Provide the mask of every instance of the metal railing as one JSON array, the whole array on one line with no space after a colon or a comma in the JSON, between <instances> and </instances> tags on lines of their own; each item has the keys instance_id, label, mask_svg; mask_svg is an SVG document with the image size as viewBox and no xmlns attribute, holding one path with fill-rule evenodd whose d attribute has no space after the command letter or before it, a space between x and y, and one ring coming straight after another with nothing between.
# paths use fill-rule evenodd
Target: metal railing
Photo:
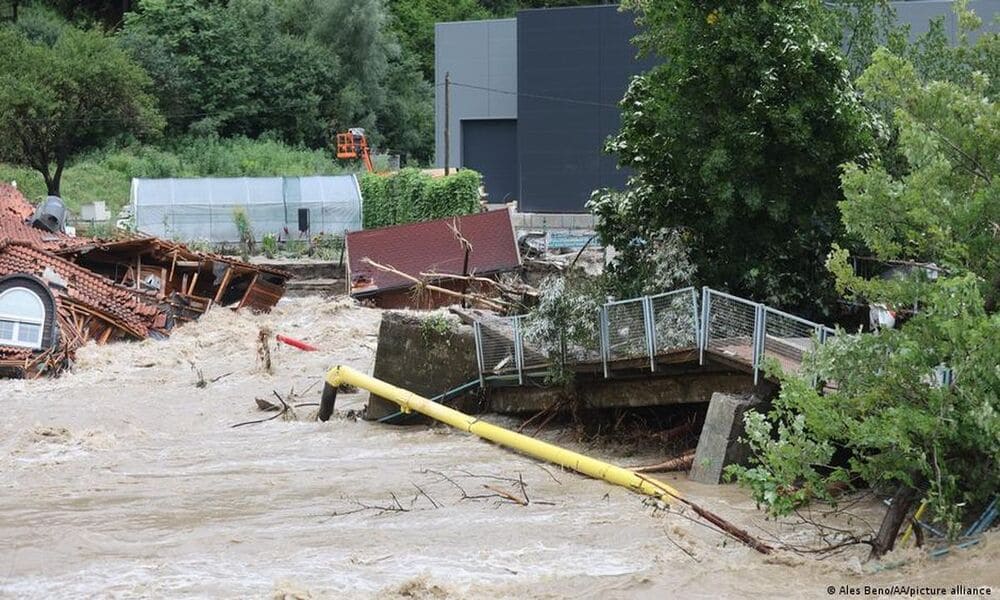
<instances>
[{"instance_id":1,"label":"metal railing","mask_svg":"<svg viewBox=\"0 0 1000 600\"><path fill-rule=\"evenodd\" d=\"M489 316L477 320L474 324L477 360L481 384L485 385L485 377L490 376L512 374L517 374L519 383L523 384L523 345L520 331L521 317L511 317Z\"/></svg>"},{"instance_id":2,"label":"metal railing","mask_svg":"<svg viewBox=\"0 0 1000 600\"><path fill-rule=\"evenodd\" d=\"M743 362L748 362L756 368L759 363L759 345L762 305L728 294L705 287L702 294L702 333L699 351L699 363L704 364L705 351L709 351L732 357Z\"/></svg>"},{"instance_id":3,"label":"metal railing","mask_svg":"<svg viewBox=\"0 0 1000 600\"><path fill-rule=\"evenodd\" d=\"M698 290L693 287L685 288L649 297L653 315L653 319L655 348L661 351L673 351L683 349L698 349L700 334Z\"/></svg>"},{"instance_id":4,"label":"metal railing","mask_svg":"<svg viewBox=\"0 0 1000 600\"><path fill-rule=\"evenodd\" d=\"M590 363L599 359L605 378L611 377L613 363L647 361L650 371L657 371L657 357L685 350L697 351L699 364L704 364L706 351L750 366L756 384L765 359L776 359L785 370L798 371L805 355L836 334L833 329L765 305L706 287L699 292L696 288L688 287L660 294L605 303L598 311L598 348L567 348L564 340L557 340L566 363ZM476 349L481 381L485 384L485 377L509 375L523 385L527 371L548 368L546 348L553 344L553 340L533 340L525 333L524 316L501 317L489 316L475 322Z\"/></svg>"}]
</instances>

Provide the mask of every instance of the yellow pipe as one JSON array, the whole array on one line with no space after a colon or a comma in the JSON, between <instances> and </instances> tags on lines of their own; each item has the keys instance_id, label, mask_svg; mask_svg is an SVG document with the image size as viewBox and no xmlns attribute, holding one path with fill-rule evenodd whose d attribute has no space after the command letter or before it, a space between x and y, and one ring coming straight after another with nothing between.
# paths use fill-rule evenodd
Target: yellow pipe
<instances>
[{"instance_id":1,"label":"yellow pipe","mask_svg":"<svg viewBox=\"0 0 1000 600\"><path fill-rule=\"evenodd\" d=\"M925 498L921 503L911 520L901 539L901 546L905 546L913 533L915 525L922 517L928 506L928 502Z\"/></svg>"},{"instance_id":2,"label":"yellow pipe","mask_svg":"<svg viewBox=\"0 0 1000 600\"><path fill-rule=\"evenodd\" d=\"M677 500L693 508L697 513L743 542L765 554L772 549L723 519L683 498L679 491L661 482L626 469L500 427L442 405L372 377L346 366L336 366L327 373L319 417L324 421L332 414L337 389L343 384L350 384L397 403L404 413L417 412L433 419L535 458L553 463L591 477L666 501Z\"/></svg>"},{"instance_id":3,"label":"yellow pipe","mask_svg":"<svg viewBox=\"0 0 1000 600\"><path fill-rule=\"evenodd\" d=\"M641 477L634 472L500 427L434 402L410 392L369 376L349 367L337 365L327 373L326 382L334 389L345 383L361 388L399 404L404 413L417 412L453 427L473 434L490 441L519 451L527 455L568 468L588 476L630 489L643 494L663 499L668 495L680 500L680 492L662 483L647 477Z\"/></svg>"}]
</instances>

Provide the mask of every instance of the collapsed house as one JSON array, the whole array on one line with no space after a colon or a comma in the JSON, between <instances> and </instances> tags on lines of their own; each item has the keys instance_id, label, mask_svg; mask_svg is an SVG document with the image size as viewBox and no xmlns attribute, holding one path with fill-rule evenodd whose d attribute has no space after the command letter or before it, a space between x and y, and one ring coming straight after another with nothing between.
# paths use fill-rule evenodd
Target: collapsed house
<instances>
[{"instance_id":1,"label":"collapsed house","mask_svg":"<svg viewBox=\"0 0 1000 600\"><path fill-rule=\"evenodd\" d=\"M348 293L355 299L366 301L383 308L411 308L430 309L458 303L470 286L483 279L496 279L499 275L519 270L522 264L509 211L503 209L474 214L360 231L349 232L345 238Z\"/></svg>"},{"instance_id":2,"label":"collapsed house","mask_svg":"<svg viewBox=\"0 0 1000 600\"><path fill-rule=\"evenodd\" d=\"M110 241L66 235L58 219L36 210L14 187L0 183L0 377L30 377L57 372L71 365L76 350L92 340L102 345L111 341L166 337L174 326L195 319L214 305L266 311L278 303L290 274L210 253L193 251L184 245L138 234L128 234Z\"/></svg>"}]
</instances>

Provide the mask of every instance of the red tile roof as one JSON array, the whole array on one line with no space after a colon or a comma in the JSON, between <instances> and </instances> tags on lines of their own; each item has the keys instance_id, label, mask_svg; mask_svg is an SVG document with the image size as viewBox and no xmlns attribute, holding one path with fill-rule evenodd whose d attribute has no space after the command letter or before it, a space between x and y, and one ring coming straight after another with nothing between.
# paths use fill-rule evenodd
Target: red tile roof
<instances>
[{"instance_id":1,"label":"red tile roof","mask_svg":"<svg viewBox=\"0 0 1000 600\"><path fill-rule=\"evenodd\" d=\"M30 349L10 346L0 345L0 364L5 363L11 364L16 363L22 363L31 357L34 352Z\"/></svg>"},{"instance_id":2,"label":"red tile roof","mask_svg":"<svg viewBox=\"0 0 1000 600\"><path fill-rule=\"evenodd\" d=\"M175 252L189 260L211 260L226 263L238 268L268 273L287 280L292 277L290 273L276 268L260 265L255 265L213 253L192 251L181 243L164 240L144 234L119 231L115 239L109 240L70 236L64 233L54 233L31 226L28 221L36 210L15 187L5 183L0 183L0 242L7 241L22 242L64 256L80 254L96 249L111 251L128 248L141 252L152 252L165 255Z\"/></svg>"},{"instance_id":3,"label":"red tile roof","mask_svg":"<svg viewBox=\"0 0 1000 600\"><path fill-rule=\"evenodd\" d=\"M162 312L156 305L151 303L139 292L126 288L69 261L38 249L24 242L0 242L0 276L18 273L27 273L41 277L47 266L66 282L66 290L54 290L58 299L65 297L106 316L118 326L140 338L148 335L149 329L157 326Z\"/></svg>"},{"instance_id":4,"label":"red tile roof","mask_svg":"<svg viewBox=\"0 0 1000 600\"><path fill-rule=\"evenodd\" d=\"M16 188L8 184L0 183L0 241L14 241L28 243L35 247L55 252L92 243L90 239L72 237L63 233L54 233L31 226L28 221L32 216L35 209Z\"/></svg>"},{"instance_id":5,"label":"red tile roof","mask_svg":"<svg viewBox=\"0 0 1000 600\"><path fill-rule=\"evenodd\" d=\"M513 270L522 265L508 209L502 209L483 213L347 233L345 244L353 295L409 287L411 282L400 276L379 270L363 262L364 257L417 277L426 272L462 274L464 250L449 226L457 221L458 229L471 244L469 270L478 274L487 274Z\"/></svg>"}]
</instances>

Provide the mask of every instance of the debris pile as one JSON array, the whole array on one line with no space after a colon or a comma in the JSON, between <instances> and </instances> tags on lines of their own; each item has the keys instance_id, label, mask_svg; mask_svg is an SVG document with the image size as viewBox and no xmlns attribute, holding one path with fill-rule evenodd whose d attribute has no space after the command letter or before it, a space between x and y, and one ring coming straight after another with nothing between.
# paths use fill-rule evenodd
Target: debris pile
<instances>
[{"instance_id":1,"label":"debris pile","mask_svg":"<svg viewBox=\"0 0 1000 600\"><path fill-rule=\"evenodd\" d=\"M461 302L481 305L499 311L507 304L494 296L512 291L512 286L499 281L501 275L520 271L522 263L508 209L474 214L353 232L346 234L347 276L350 295L356 299L369 301L382 308L406 308L433 309Z\"/></svg>"},{"instance_id":2,"label":"debris pile","mask_svg":"<svg viewBox=\"0 0 1000 600\"><path fill-rule=\"evenodd\" d=\"M139 234L122 234L113 241L70 236L61 227L37 218L35 208L12 186L0 183L0 377L30 377L56 373L72 364L75 351L92 339L101 345L111 341L166 337L174 326L197 318L215 304L267 312L283 295L288 274L276 269L253 265L219 255L194 251L181 244Z\"/></svg>"}]
</instances>

